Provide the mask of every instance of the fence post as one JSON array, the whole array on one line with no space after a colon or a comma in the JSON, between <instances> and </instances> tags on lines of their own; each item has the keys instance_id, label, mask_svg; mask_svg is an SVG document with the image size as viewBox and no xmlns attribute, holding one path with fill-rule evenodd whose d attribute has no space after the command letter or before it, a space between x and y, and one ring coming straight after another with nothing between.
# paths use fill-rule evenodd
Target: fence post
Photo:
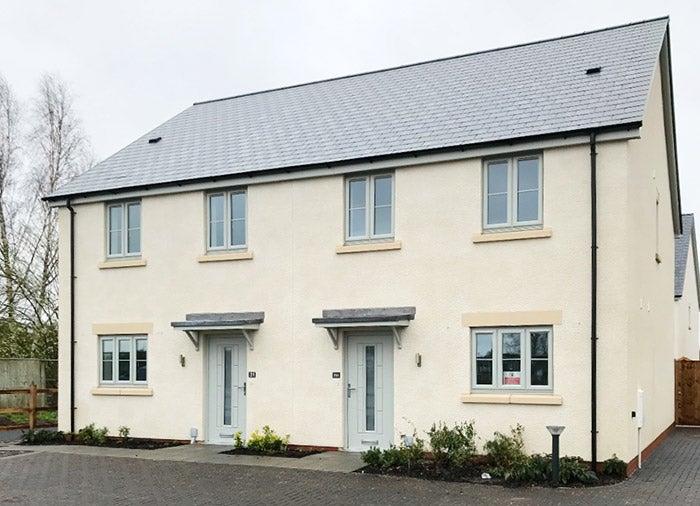
<instances>
[{"instance_id":1,"label":"fence post","mask_svg":"<svg viewBox=\"0 0 700 506\"><path fill-rule=\"evenodd\" d=\"M32 382L29 387L29 430L34 430L36 425L37 392L37 388L36 383Z\"/></svg>"}]
</instances>

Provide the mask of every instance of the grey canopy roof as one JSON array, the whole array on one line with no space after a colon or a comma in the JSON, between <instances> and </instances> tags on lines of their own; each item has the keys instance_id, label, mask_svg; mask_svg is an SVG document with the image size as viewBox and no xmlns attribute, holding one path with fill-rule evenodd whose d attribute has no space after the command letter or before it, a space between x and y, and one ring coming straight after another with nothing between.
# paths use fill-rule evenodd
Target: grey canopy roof
<instances>
[{"instance_id":1,"label":"grey canopy roof","mask_svg":"<svg viewBox=\"0 0 700 506\"><path fill-rule=\"evenodd\" d=\"M653 74L668 25L667 17L628 25L522 45L207 102L197 103L74 179L47 198L53 199L175 184L278 170L297 170L336 163L467 146L514 139L641 123ZM586 72L600 67L600 72Z\"/></svg>"},{"instance_id":2,"label":"grey canopy roof","mask_svg":"<svg viewBox=\"0 0 700 506\"><path fill-rule=\"evenodd\" d=\"M364 323L393 322L412 320L415 318L416 308L412 306L407 307L390 307L368 308L337 309L323 310L321 318L312 318L312 322L318 325L341 324Z\"/></svg>"},{"instance_id":3,"label":"grey canopy roof","mask_svg":"<svg viewBox=\"0 0 700 506\"><path fill-rule=\"evenodd\" d=\"M187 314L185 321L175 322L171 322L171 327L179 329L193 329L202 328L233 327L259 324L264 322L264 312L243 312L241 313L197 313Z\"/></svg>"}]
</instances>

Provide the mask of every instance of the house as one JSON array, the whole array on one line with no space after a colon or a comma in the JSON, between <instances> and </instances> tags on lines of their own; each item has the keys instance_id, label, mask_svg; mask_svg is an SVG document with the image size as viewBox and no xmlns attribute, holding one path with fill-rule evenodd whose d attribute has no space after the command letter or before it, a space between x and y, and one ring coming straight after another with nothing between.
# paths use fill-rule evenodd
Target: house
<instances>
[{"instance_id":1,"label":"house","mask_svg":"<svg viewBox=\"0 0 700 506\"><path fill-rule=\"evenodd\" d=\"M548 452L552 443L546 425L563 425L562 452L598 462L615 454L629 462L665 434L674 422L674 240L684 233L678 185L667 17L555 39L195 104L47 197L60 213L60 429L72 431L92 422L111 430L127 425L134 437L196 439L209 443L230 443L238 430L245 437L265 424L291 436L291 444L354 450L399 443L402 435L427 430L434 422L472 420L482 439L521 423L529 452ZM697 286L685 286L684 294L695 294Z\"/></svg>"},{"instance_id":2,"label":"house","mask_svg":"<svg viewBox=\"0 0 700 506\"><path fill-rule=\"evenodd\" d=\"M694 216L690 214L682 214L683 231L681 235L675 238L675 279L674 284L675 304L675 330L676 342L675 357L696 360L700 359L700 343L698 339L698 312L700 296L698 291L700 275L698 273L698 263Z\"/></svg>"}]
</instances>

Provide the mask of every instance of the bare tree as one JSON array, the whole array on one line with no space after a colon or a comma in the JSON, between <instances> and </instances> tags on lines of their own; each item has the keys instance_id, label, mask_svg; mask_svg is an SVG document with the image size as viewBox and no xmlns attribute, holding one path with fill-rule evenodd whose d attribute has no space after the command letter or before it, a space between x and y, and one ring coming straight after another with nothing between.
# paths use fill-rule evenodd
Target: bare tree
<instances>
[{"instance_id":1,"label":"bare tree","mask_svg":"<svg viewBox=\"0 0 700 506\"><path fill-rule=\"evenodd\" d=\"M28 199L32 202L29 224L23 247L23 267L18 285L21 290L27 319L38 325L54 325L57 319L57 279L58 267L57 226L56 211L40 198L53 192L86 168L91 159L89 147L73 109L73 99L65 83L55 76L47 74L40 81L39 92L33 101L32 128L28 138L28 148L31 158L31 194Z\"/></svg>"},{"instance_id":2,"label":"bare tree","mask_svg":"<svg viewBox=\"0 0 700 506\"><path fill-rule=\"evenodd\" d=\"M11 238L12 234L12 223L16 210L13 204L13 199L10 193L16 175L18 143L18 126L19 116L18 105L6 80L0 74L0 279L2 283L2 292L3 296L0 314L10 320L14 320L17 306L14 267L16 255Z\"/></svg>"}]
</instances>

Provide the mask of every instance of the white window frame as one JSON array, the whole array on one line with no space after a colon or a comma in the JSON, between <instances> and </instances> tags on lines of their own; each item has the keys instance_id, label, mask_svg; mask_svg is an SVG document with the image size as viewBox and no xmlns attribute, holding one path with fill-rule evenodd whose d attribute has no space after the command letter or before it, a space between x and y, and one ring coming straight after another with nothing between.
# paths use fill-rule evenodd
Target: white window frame
<instances>
[{"instance_id":1,"label":"white window frame","mask_svg":"<svg viewBox=\"0 0 700 506\"><path fill-rule=\"evenodd\" d=\"M497 230L501 231L522 228L537 228L543 225L543 162L541 154L530 154L518 156L484 159L482 174L482 196L482 225L484 230ZM538 160L538 216L537 220L519 221L517 216L518 180L517 173L519 160L534 160ZM507 181L507 214L505 223L488 224L488 169L490 164L506 163L508 168Z\"/></svg>"},{"instance_id":2,"label":"white window frame","mask_svg":"<svg viewBox=\"0 0 700 506\"><path fill-rule=\"evenodd\" d=\"M345 185L345 242L351 242L394 239L395 197L395 178L393 172L361 176L354 176L346 178ZM375 194L374 187L375 179L390 178L391 182L391 231L386 234L374 234L374 227ZM365 181L365 200L366 204L365 225L366 234L362 236L350 236L350 184L354 181Z\"/></svg>"},{"instance_id":3,"label":"white window frame","mask_svg":"<svg viewBox=\"0 0 700 506\"><path fill-rule=\"evenodd\" d=\"M248 193L247 188L239 188L231 190L206 193L206 250L213 253L218 252L241 251L247 250L248 244ZM236 194L243 194L245 197L245 212L244 217L245 243L240 245L232 245L231 242L231 197ZM211 198L216 196L224 196L224 246L211 246Z\"/></svg>"},{"instance_id":4,"label":"white window frame","mask_svg":"<svg viewBox=\"0 0 700 506\"><path fill-rule=\"evenodd\" d=\"M111 259L129 257L139 257L142 252L142 231L143 227L142 212L142 207L140 199L135 201L131 201L116 203L111 203L106 206L106 258ZM131 229L129 219L129 207L135 205L139 205L139 251L128 252L128 234ZM122 224L120 242L121 240L121 253L111 253L111 208L121 208Z\"/></svg>"},{"instance_id":5,"label":"white window frame","mask_svg":"<svg viewBox=\"0 0 700 506\"><path fill-rule=\"evenodd\" d=\"M499 327L471 328L471 386L473 391L506 391L528 393L553 392L553 328L548 326L538 326L534 327ZM521 354L520 361L521 385L503 384L502 351L502 334L507 333L513 333L520 332L520 344ZM531 334L537 332L548 332L548 385L532 385L530 376L531 360ZM476 351L478 334L491 334L493 348L492 381L490 385L477 384L477 355Z\"/></svg>"},{"instance_id":6,"label":"white window frame","mask_svg":"<svg viewBox=\"0 0 700 506\"><path fill-rule=\"evenodd\" d=\"M110 386L147 385L148 381L148 364L149 362L148 339L147 335L105 335L98 338L99 385ZM130 344L130 359L129 380L119 380L119 341L128 341ZM136 342L141 340L146 341L146 380L136 380L137 367L136 348ZM112 367L112 380L104 380L104 375L103 342L111 341L113 346Z\"/></svg>"}]
</instances>

